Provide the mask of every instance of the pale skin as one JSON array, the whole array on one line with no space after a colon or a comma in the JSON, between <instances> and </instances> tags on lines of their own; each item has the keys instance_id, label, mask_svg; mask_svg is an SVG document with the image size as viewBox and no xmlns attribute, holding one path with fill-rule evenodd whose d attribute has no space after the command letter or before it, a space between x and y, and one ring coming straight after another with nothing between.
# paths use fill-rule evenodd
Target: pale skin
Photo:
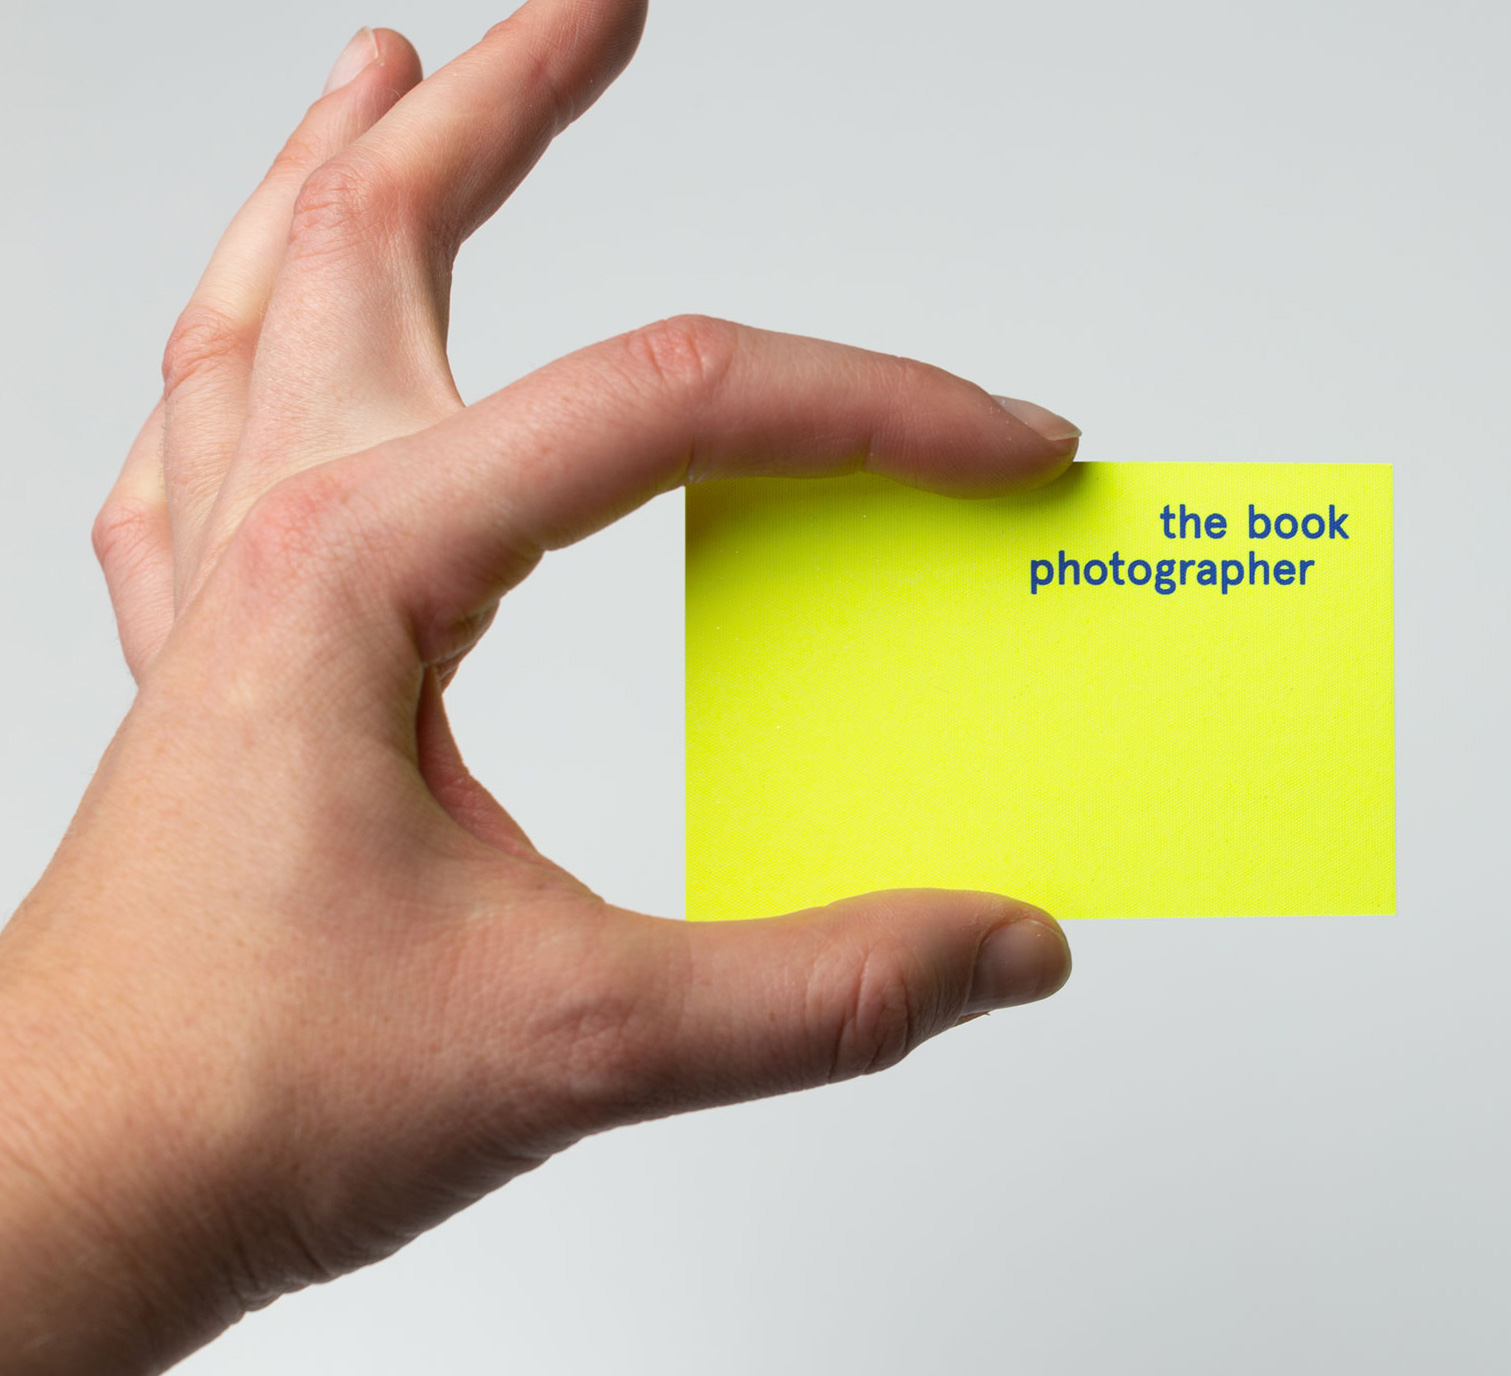
<instances>
[{"instance_id":1,"label":"pale skin","mask_svg":"<svg viewBox=\"0 0 1511 1376\"><path fill-rule=\"evenodd\" d=\"M1069 952L1055 920L1027 904L987 892L884 892L759 922L690 925L614 907L542 855L464 765L446 720L443 689L503 597L541 558L680 484L748 473L818 475L865 469L966 498L1048 482L1073 460L1076 430L1056 416L914 361L694 316L669 319L575 353L464 408L445 355L451 267L459 243L498 208L560 130L588 108L634 53L644 19L643 0L533 0L425 81L409 43L391 29L359 33L276 162L229 227L165 348L163 391L100 514L94 536L138 693L48 870L0 936L0 1363L4 1373L158 1372L276 1296L368 1264L587 1134L651 1117L818 1085L890 1066L924 1040L981 1013L1049 995L1069 976Z\"/></svg>"}]
</instances>

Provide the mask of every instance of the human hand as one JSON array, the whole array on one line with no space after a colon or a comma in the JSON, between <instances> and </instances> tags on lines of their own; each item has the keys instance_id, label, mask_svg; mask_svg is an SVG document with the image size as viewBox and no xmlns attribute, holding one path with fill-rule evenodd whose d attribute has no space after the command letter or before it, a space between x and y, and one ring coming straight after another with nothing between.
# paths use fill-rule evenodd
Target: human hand
<instances>
[{"instance_id":1,"label":"human hand","mask_svg":"<svg viewBox=\"0 0 1511 1376\"><path fill-rule=\"evenodd\" d=\"M763 922L687 926L612 907L542 856L464 766L446 721L441 689L507 592L541 557L680 483L745 473L822 474L865 468L962 496L1047 481L1074 456L1074 430L1025 402L1006 409L975 386L915 362L691 316L664 321L569 356L464 409L445 360L450 269L458 244L496 209L560 130L592 102L633 53L645 12L639 0L534 0L427 81L402 37L378 30L373 61L316 103L223 240L166 348L163 393L95 529L127 657L141 688L47 874L0 937L0 1351L20 1370L158 1370L277 1294L364 1265L586 1134L656 1115L802 1088L884 1067L965 1016L1048 994L1068 975L1064 938L1043 913L995 895L918 891L874 895Z\"/></svg>"}]
</instances>

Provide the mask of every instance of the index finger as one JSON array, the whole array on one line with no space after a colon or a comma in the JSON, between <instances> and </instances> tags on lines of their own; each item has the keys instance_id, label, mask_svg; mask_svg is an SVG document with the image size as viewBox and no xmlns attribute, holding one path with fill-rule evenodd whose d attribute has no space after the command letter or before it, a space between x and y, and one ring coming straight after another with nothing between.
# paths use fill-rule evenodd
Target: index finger
<instances>
[{"instance_id":1,"label":"index finger","mask_svg":"<svg viewBox=\"0 0 1511 1376\"><path fill-rule=\"evenodd\" d=\"M749 475L825 476L865 470L951 496L990 495L1038 485L1063 472L1075 456L1079 432L1071 423L1040 407L993 396L971 382L915 360L693 316L664 321L565 357L425 431L328 466L322 479L349 490L350 506L384 549L383 569L364 569L364 581L380 578L411 619L424 657L432 662L456 653L456 636L534 563L542 551L574 542L681 482Z\"/></svg>"}]
</instances>

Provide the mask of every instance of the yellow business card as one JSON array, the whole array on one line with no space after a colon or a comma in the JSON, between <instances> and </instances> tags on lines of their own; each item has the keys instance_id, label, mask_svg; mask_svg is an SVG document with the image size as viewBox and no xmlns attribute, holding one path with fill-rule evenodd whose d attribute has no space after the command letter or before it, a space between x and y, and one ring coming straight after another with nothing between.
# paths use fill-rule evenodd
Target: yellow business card
<instances>
[{"instance_id":1,"label":"yellow business card","mask_svg":"<svg viewBox=\"0 0 1511 1376\"><path fill-rule=\"evenodd\" d=\"M735 480L692 487L687 498L687 905L691 920L757 917L896 886L1004 891L1063 917L1378 914L1394 912L1394 804L1391 483L1388 465L1256 463L1080 463L1047 487L1020 496L968 501L931 495L876 477Z\"/></svg>"}]
</instances>

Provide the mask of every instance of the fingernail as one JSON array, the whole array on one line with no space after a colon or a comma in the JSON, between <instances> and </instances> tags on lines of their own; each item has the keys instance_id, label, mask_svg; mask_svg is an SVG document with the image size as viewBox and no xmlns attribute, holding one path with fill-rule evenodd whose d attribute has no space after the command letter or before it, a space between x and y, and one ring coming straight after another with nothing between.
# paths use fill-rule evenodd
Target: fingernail
<instances>
[{"instance_id":1,"label":"fingernail","mask_svg":"<svg viewBox=\"0 0 1511 1376\"><path fill-rule=\"evenodd\" d=\"M1070 975L1069 947L1057 925L1046 915L1043 921L1026 916L989 932L978 952L971 991L962 1014L967 1015L1034 1001L1058 990Z\"/></svg>"},{"instance_id":2,"label":"fingernail","mask_svg":"<svg viewBox=\"0 0 1511 1376\"><path fill-rule=\"evenodd\" d=\"M322 94L328 94L346 85L378 58L379 52L375 36L369 27L364 26L356 33L343 50L332 69Z\"/></svg>"},{"instance_id":3,"label":"fingernail","mask_svg":"<svg viewBox=\"0 0 1511 1376\"><path fill-rule=\"evenodd\" d=\"M1053 445L1063 446L1079 438L1082 432L1070 421L1032 402L993 394L993 399L1006 411Z\"/></svg>"}]
</instances>

